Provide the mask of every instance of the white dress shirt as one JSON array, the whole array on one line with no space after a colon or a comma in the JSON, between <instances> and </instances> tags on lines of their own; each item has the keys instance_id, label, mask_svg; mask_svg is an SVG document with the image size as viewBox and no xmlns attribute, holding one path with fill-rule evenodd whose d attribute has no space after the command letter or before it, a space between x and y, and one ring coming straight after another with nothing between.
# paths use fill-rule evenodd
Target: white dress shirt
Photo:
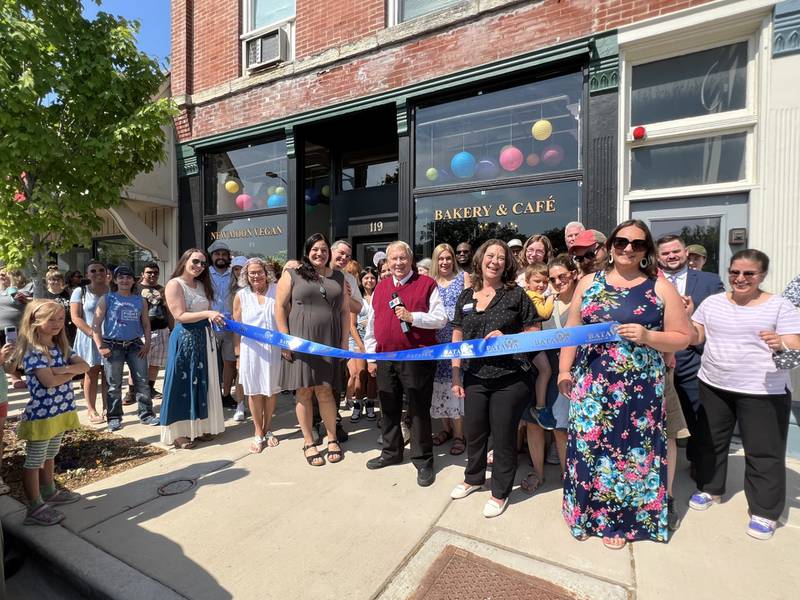
<instances>
[{"instance_id":1,"label":"white dress shirt","mask_svg":"<svg viewBox=\"0 0 800 600\"><path fill-rule=\"evenodd\" d=\"M429 308L428 312L412 312L412 326L423 329L441 329L447 324L448 318L437 287L434 287L429 297ZM374 334L374 322L375 314L374 310L369 313L364 341L366 353L375 353L377 344ZM409 272L403 279L398 281L396 278L392 277L395 287L405 284L412 276L414 272Z\"/></svg>"}]
</instances>

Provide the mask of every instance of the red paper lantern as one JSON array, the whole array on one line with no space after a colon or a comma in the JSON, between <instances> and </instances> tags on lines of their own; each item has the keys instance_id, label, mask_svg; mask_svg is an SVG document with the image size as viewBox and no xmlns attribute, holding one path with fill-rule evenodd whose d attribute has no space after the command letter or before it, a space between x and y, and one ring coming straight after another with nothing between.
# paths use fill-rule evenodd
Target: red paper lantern
<instances>
[{"instance_id":1,"label":"red paper lantern","mask_svg":"<svg viewBox=\"0 0 800 600\"><path fill-rule=\"evenodd\" d=\"M645 139L647 134L645 127L641 126L636 126L632 132L632 136L634 140L641 140Z\"/></svg>"}]
</instances>

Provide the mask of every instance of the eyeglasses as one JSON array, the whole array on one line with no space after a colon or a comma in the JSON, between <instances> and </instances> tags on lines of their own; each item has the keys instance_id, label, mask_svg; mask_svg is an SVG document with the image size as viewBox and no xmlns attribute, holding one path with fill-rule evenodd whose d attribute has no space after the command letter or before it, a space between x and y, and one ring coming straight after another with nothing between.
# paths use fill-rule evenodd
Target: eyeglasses
<instances>
[{"instance_id":1,"label":"eyeglasses","mask_svg":"<svg viewBox=\"0 0 800 600\"><path fill-rule=\"evenodd\" d=\"M612 239L612 245L616 251L623 251L630 245L634 252L642 252L647 250L648 246L646 239L636 239L630 240L627 238L618 236Z\"/></svg>"},{"instance_id":2,"label":"eyeglasses","mask_svg":"<svg viewBox=\"0 0 800 600\"><path fill-rule=\"evenodd\" d=\"M550 284L563 283L568 283L572 279L572 275L566 273L560 275L556 277L549 277Z\"/></svg>"},{"instance_id":3,"label":"eyeglasses","mask_svg":"<svg viewBox=\"0 0 800 600\"><path fill-rule=\"evenodd\" d=\"M102 268L98 268L100 269L92 269L87 272L90 274L106 273L106 269Z\"/></svg>"},{"instance_id":4,"label":"eyeglasses","mask_svg":"<svg viewBox=\"0 0 800 600\"><path fill-rule=\"evenodd\" d=\"M207 264L206 262L199 259L191 259L191 263L195 266L199 266L203 268L205 268Z\"/></svg>"},{"instance_id":5,"label":"eyeglasses","mask_svg":"<svg viewBox=\"0 0 800 600\"><path fill-rule=\"evenodd\" d=\"M761 271L742 271L730 269L728 271L729 277L736 279L741 276L748 280L753 278L761 274Z\"/></svg>"}]
</instances>

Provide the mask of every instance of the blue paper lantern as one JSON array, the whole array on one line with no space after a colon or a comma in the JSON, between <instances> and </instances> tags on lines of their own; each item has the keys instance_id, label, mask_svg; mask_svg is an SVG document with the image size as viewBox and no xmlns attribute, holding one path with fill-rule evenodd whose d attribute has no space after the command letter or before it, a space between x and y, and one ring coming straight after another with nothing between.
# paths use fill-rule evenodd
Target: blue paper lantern
<instances>
[{"instance_id":1,"label":"blue paper lantern","mask_svg":"<svg viewBox=\"0 0 800 600\"><path fill-rule=\"evenodd\" d=\"M305 203L309 205L314 206L318 204L320 200L320 195L318 191L312 187L308 187L305 191L304 195Z\"/></svg>"},{"instance_id":2,"label":"blue paper lantern","mask_svg":"<svg viewBox=\"0 0 800 600\"><path fill-rule=\"evenodd\" d=\"M498 176L500 171L497 165L492 160L484 159L477 163L475 170L475 175L480 179L493 179Z\"/></svg>"},{"instance_id":3,"label":"blue paper lantern","mask_svg":"<svg viewBox=\"0 0 800 600\"><path fill-rule=\"evenodd\" d=\"M466 151L462 151L453 156L450 164L452 172L456 177L463 178L469 178L474 175L476 163L475 157L470 153Z\"/></svg>"},{"instance_id":4,"label":"blue paper lantern","mask_svg":"<svg viewBox=\"0 0 800 600\"><path fill-rule=\"evenodd\" d=\"M268 208L274 208L281 207L286 205L286 196L281 195L277 194L273 194L268 197L266 204Z\"/></svg>"}]
</instances>

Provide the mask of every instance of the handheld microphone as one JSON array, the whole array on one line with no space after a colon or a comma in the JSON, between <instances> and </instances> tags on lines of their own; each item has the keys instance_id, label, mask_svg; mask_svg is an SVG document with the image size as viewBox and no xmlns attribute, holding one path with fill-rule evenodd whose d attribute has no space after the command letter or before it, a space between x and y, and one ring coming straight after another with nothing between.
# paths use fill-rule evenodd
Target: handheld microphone
<instances>
[{"instance_id":1,"label":"handheld microphone","mask_svg":"<svg viewBox=\"0 0 800 600\"><path fill-rule=\"evenodd\" d=\"M392 296L392 300L389 301L389 308L393 310L396 307L400 306L404 306L403 301L395 291ZM400 320L401 327L402 333L408 333L410 330L410 326L406 321Z\"/></svg>"}]
</instances>

